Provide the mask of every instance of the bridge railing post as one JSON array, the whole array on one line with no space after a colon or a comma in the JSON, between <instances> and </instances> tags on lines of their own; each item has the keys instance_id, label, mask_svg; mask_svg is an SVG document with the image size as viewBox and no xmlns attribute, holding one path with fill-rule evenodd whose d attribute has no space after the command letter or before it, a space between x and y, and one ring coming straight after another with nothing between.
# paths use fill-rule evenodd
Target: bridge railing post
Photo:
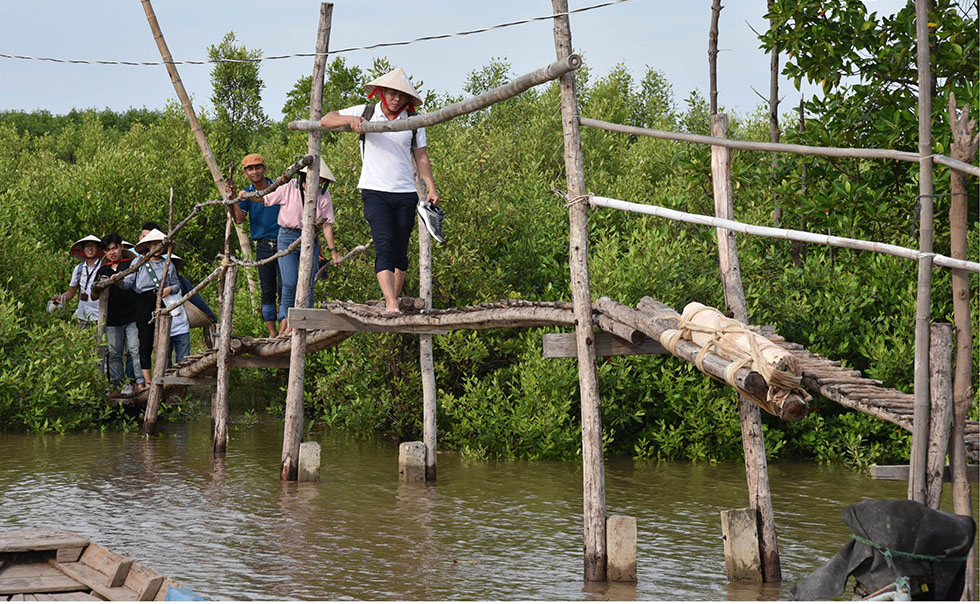
<instances>
[{"instance_id":1,"label":"bridge railing post","mask_svg":"<svg viewBox=\"0 0 980 604\"><path fill-rule=\"evenodd\" d=\"M304 413L303 404L307 330L291 326L291 346L280 479L286 481L296 481L298 476L299 451L304 429ZM320 194L319 178L322 131L310 131L308 141L308 154L313 156L313 163L308 167L302 221L302 238L295 303L296 307L306 307L312 295L312 284L315 243L314 225L316 218L317 201ZM311 120L319 120L322 112L322 96L327 52L331 27L333 3L322 2L320 6L320 17L316 45L316 55L312 74L310 116Z\"/></svg>"}]
</instances>

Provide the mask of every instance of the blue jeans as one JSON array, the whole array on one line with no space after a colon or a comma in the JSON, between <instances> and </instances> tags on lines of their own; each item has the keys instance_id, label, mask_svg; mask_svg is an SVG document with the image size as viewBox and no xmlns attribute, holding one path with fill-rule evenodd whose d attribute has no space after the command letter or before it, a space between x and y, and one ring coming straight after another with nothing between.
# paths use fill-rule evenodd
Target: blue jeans
<instances>
[{"instance_id":1,"label":"blue jeans","mask_svg":"<svg viewBox=\"0 0 980 604\"><path fill-rule=\"evenodd\" d=\"M190 355L190 332L171 336L168 355L168 367L172 364L171 359L175 353L176 358L175 363L179 363L183 361L185 357Z\"/></svg>"},{"instance_id":2,"label":"blue jeans","mask_svg":"<svg viewBox=\"0 0 980 604\"><path fill-rule=\"evenodd\" d=\"M301 245L291 253L278 259L280 273L282 280L281 298L278 319L281 321L287 317L288 308L295 306L295 302L298 278ZM287 249L293 242L301 237L301 230L280 227L277 245L279 251ZM314 261L312 264L309 302L307 307L313 307L314 291L313 287L316 270L316 259L319 252L318 237L313 252Z\"/></svg>"},{"instance_id":3,"label":"blue jeans","mask_svg":"<svg viewBox=\"0 0 980 604\"><path fill-rule=\"evenodd\" d=\"M407 252L410 238L415 223L416 207L419 198L417 193L392 193L366 189L361 191L364 209L364 217L368 221L375 248L375 272L400 270L407 271L409 261Z\"/></svg>"},{"instance_id":4,"label":"blue jeans","mask_svg":"<svg viewBox=\"0 0 980 604\"><path fill-rule=\"evenodd\" d=\"M124 380L126 376L122 360L124 348L133 364L134 373L137 377L137 383L142 384L143 378L139 361L139 344L138 329L135 321L121 326L106 326L106 333L108 348L107 362L109 380L113 387L118 387Z\"/></svg>"},{"instance_id":5,"label":"blue jeans","mask_svg":"<svg viewBox=\"0 0 980 604\"><path fill-rule=\"evenodd\" d=\"M277 303L280 297L281 287L281 278L277 261L259 266L258 270L261 289L261 313L264 321L275 321L277 317ZM255 240L255 259L259 262L276 254L277 242L271 239Z\"/></svg>"}]
</instances>

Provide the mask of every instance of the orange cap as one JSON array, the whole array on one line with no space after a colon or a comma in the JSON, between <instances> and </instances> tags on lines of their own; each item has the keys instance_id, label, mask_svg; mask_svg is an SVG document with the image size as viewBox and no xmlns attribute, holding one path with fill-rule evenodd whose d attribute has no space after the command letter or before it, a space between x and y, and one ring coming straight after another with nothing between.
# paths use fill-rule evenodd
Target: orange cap
<instances>
[{"instance_id":1,"label":"orange cap","mask_svg":"<svg viewBox=\"0 0 980 604\"><path fill-rule=\"evenodd\" d=\"M249 166L261 164L265 164L264 158L259 154L253 153L245 156L242 161L241 165L243 169Z\"/></svg>"}]
</instances>

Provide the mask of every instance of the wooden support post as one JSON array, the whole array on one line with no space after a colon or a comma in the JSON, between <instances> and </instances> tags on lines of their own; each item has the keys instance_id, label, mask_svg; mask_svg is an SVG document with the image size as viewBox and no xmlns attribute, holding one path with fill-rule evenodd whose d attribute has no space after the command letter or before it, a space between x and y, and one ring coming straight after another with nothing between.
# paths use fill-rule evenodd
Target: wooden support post
<instances>
[{"instance_id":1,"label":"wooden support post","mask_svg":"<svg viewBox=\"0 0 980 604\"><path fill-rule=\"evenodd\" d=\"M289 325L292 329L289 374L287 388L285 420L280 477L283 481L297 480L299 451L304 425L304 412L303 405L307 330ZM308 152L314 159L307 172L298 275L295 303L296 307L307 307L311 294L314 258L316 206L319 195L319 179L321 132L310 131L308 141ZM322 112L322 97L327 51L331 26L333 4L324 2L320 6L320 18L317 37L311 89L310 120L319 120Z\"/></svg>"},{"instance_id":2,"label":"wooden support post","mask_svg":"<svg viewBox=\"0 0 980 604\"><path fill-rule=\"evenodd\" d=\"M225 189L225 182L218 165L197 118L189 96L184 87L165 40L151 4L150 0L142 0L142 5L157 46L184 110L190 126L221 197L226 200L231 198ZM240 247L245 258L250 258L251 254L249 237L240 225L234 225ZM251 275L246 274L250 290L254 296L258 289ZM229 221L231 216L231 208L227 206L226 210Z\"/></svg>"},{"instance_id":3,"label":"wooden support post","mask_svg":"<svg viewBox=\"0 0 980 604\"><path fill-rule=\"evenodd\" d=\"M154 361L152 369L152 381L150 385L144 416L143 433L147 435L155 434L160 403L162 399L164 387L162 381L169 359L170 334L172 318L169 314L156 316L154 331Z\"/></svg>"},{"instance_id":4,"label":"wooden support post","mask_svg":"<svg viewBox=\"0 0 980 604\"><path fill-rule=\"evenodd\" d=\"M425 482L427 479L426 473L427 465L426 461L427 457L426 446L423 442L417 441L400 443L399 450L398 472L400 481L405 482Z\"/></svg>"},{"instance_id":5,"label":"wooden support post","mask_svg":"<svg viewBox=\"0 0 980 604\"><path fill-rule=\"evenodd\" d=\"M107 357L108 355L108 346L106 337L109 295L109 290L107 289L102 291L99 300L99 310L96 334L96 342L97 352L99 357L101 370L108 375Z\"/></svg>"},{"instance_id":6,"label":"wooden support post","mask_svg":"<svg viewBox=\"0 0 980 604\"><path fill-rule=\"evenodd\" d=\"M961 270L952 270L953 305L956 341L953 384L954 420L949 446L954 513L973 516L973 500L969 482L977 480L968 478L964 428L973 397L972 384L973 370L971 309L968 274ZM966 173L950 170L951 202L949 212L950 234L950 257L965 260L968 256L968 185ZM974 133L976 122L970 119L968 104L957 113L955 96L951 93L949 101L949 119L953 134L952 154L954 159L964 162L972 161L980 145L980 137ZM977 580L975 547L968 554L962 600L977 601Z\"/></svg>"},{"instance_id":7,"label":"wooden support post","mask_svg":"<svg viewBox=\"0 0 980 604\"><path fill-rule=\"evenodd\" d=\"M933 245L933 173L931 123L932 99L932 76L930 62L928 11L931 3L927 0L915 0L916 15L918 84L919 99L918 108L919 136L919 191L918 206L920 210L919 251L924 255L919 259L916 301L914 361L914 401L913 438L910 464L911 468L908 498L924 504L926 500L926 467L929 431L929 348L931 315L930 311L932 278L931 272Z\"/></svg>"},{"instance_id":8,"label":"wooden support post","mask_svg":"<svg viewBox=\"0 0 980 604\"><path fill-rule=\"evenodd\" d=\"M425 481L436 481L437 451L437 392L434 371L433 342L432 334L421 334L420 339L420 369L422 381L423 403L423 441L425 448ZM420 273L419 296L424 302L424 310L432 310L432 239L419 216L417 220L419 236L419 269ZM420 201L426 200L426 189L416 167L415 173L417 193Z\"/></svg>"},{"instance_id":9,"label":"wooden support post","mask_svg":"<svg viewBox=\"0 0 980 604\"><path fill-rule=\"evenodd\" d=\"M931 325L930 350L930 391L931 395L930 432L927 457L926 504L931 508L939 510L943 485L943 475L951 430L953 413L951 367L952 347L952 325L947 323Z\"/></svg>"},{"instance_id":10,"label":"wooden support post","mask_svg":"<svg viewBox=\"0 0 980 604\"><path fill-rule=\"evenodd\" d=\"M212 408L212 454L223 455L227 449L229 407L230 363L232 340L232 328L238 265L232 264L226 267L223 285L223 292L220 310L219 333L217 345L216 372L217 383Z\"/></svg>"},{"instance_id":11,"label":"wooden support post","mask_svg":"<svg viewBox=\"0 0 980 604\"><path fill-rule=\"evenodd\" d=\"M301 482L316 482L320 480L320 475L321 445L316 442L303 442L300 446L298 455L299 461L298 480Z\"/></svg>"},{"instance_id":12,"label":"wooden support post","mask_svg":"<svg viewBox=\"0 0 980 604\"><path fill-rule=\"evenodd\" d=\"M637 578L637 531L636 518L630 516L612 515L607 518L606 527L607 532L606 539L608 551L607 560L607 577L608 581L625 582L635 582Z\"/></svg>"},{"instance_id":13,"label":"wooden support post","mask_svg":"<svg viewBox=\"0 0 980 604\"><path fill-rule=\"evenodd\" d=\"M563 127L570 231L569 236L569 256L573 309L576 325L582 428L584 553L584 579L590 581L605 581L607 555L605 521L605 494L601 420L588 264L588 209L586 198L579 118L574 73L566 73L560 79L562 123ZM572 54L572 42L568 14L554 18L554 35L557 59L561 60ZM568 13L567 0L552 0L553 13Z\"/></svg>"},{"instance_id":14,"label":"wooden support post","mask_svg":"<svg viewBox=\"0 0 980 604\"><path fill-rule=\"evenodd\" d=\"M728 581L744 580L757 581L763 580L760 556L759 539L757 528L756 511L752 508L721 510L722 536L724 543L726 570Z\"/></svg>"},{"instance_id":15,"label":"wooden support post","mask_svg":"<svg viewBox=\"0 0 980 604\"><path fill-rule=\"evenodd\" d=\"M777 582L781 580L781 569L767 469L767 463L759 408L743 397L739 396L739 409L750 507L756 511L758 524L759 542L762 564L762 579L766 582ZM720 267L726 302L735 319L748 324L748 313L741 279L734 233L727 229L717 228ZM729 149L712 145L712 173L716 216L727 219L733 219L733 198L731 184L731 162ZM711 133L713 137L727 138L727 116L723 114L711 115Z\"/></svg>"}]
</instances>

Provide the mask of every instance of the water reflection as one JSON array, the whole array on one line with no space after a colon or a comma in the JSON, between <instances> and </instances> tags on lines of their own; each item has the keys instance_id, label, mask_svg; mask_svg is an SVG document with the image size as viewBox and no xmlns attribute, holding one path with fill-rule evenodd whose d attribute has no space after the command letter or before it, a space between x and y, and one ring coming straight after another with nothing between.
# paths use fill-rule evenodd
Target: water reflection
<instances>
[{"instance_id":1,"label":"water reflection","mask_svg":"<svg viewBox=\"0 0 980 604\"><path fill-rule=\"evenodd\" d=\"M635 516L638 529L638 583L583 583L581 469L578 463L475 461L440 453L437 484L405 484L397 479L397 443L356 440L340 432L317 435L323 451L320 483L280 483L281 431L280 423L231 424L227 456L212 457L208 417L150 439L124 434L28 436L0 434L0 529L56 526L81 533L169 575L210 599L599 600L771 600L788 598L790 587L835 553L851 534L840 518L841 509L864 498L904 498L905 484L870 480L867 476L835 467L787 463L769 464L784 581L777 586L726 581L719 511L748 505L743 465L608 461L606 471L607 513Z\"/></svg>"}]
</instances>

